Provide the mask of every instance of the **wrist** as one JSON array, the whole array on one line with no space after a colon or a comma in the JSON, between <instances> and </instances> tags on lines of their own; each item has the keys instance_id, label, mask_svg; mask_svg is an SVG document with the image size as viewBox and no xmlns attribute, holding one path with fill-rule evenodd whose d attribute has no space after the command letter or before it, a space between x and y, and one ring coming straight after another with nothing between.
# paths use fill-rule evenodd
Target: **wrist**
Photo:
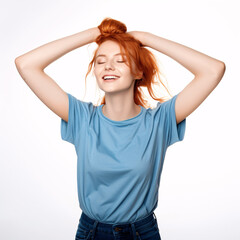
<instances>
[{"instance_id":1,"label":"wrist","mask_svg":"<svg viewBox=\"0 0 240 240\"><path fill-rule=\"evenodd\" d=\"M148 43L147 39L148 41L149 33L147 32L141 32L141 39L140 40L144 46L149 47Z\"/></svg>"},{"instance_id":2,"label":"wrist","mask_svg":"<svg viewBox=\"0 0 240 240\"><path fill-rule=\"evenodd\" d=\"M136 39L140 41L143 45L144 46L148 45L146 44L146 40L147 32L137 31L133 31L128 33L130 34Z\"/></svg>"},{"instance_id":3,"label":"wrist","mask_svg":"<svg viewBox=\"0 0 240 240\"><path fill-rule=\"evenodd\" d=\"M99 27L94 27L90 29L91 33L92 42L94 42L99 35L101 34L99 29L97 28Z\"/></svg>"},{"instance_id":4,"label":"wrist","mask_svg":"<svg viewBox=\"0 0 240 240\"><path fill-rule=\"evenodd\" d=\"M145 32L141 32L141 37L140 41L142 42L143 46L147 46L147 34L149 33Z\"/></svg>"}]
</instances>

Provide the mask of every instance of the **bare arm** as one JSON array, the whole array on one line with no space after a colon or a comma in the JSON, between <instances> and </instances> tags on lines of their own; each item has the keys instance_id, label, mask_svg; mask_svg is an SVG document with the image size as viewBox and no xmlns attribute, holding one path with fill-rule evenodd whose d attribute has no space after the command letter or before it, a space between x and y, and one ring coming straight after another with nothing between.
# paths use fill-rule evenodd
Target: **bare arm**
<instances>
[{"instance_id":1,"label":"bare arm","mask_svg":"<svg viewBox=\"0 0 240 240\"><path fill-rule=\"evenodd\" d=\"M141 32L136 31L130 32L133 36L141 41L144 46L150 47L170 57L179 63L195 75L194 79L180 92L176 100L176 104L175 108L177 124L183 120L195 110L207 97L215 88L223 77L225 70L225 65L223 62L213 58L195 50L188 47L172 41L152 34L147 32Z\"/></svg>"},{"instance_id":2,"label":"bare arm","mask_svg":"<svg viewBox=\"0 0 240 240\"><path fill-rule=\"evenodd\" d=\"M45 68L54 61L69 52L77 48L85 45L90 43L94 41L100 33L99 29L96 27L56 40L51 42L43 45L24 54L16 58L15 61L16 66L19 73L23 79L30 88L45 105L60 117L67 122L68 120L68 98L66 93L58 85L55 81L44 72L44 68Z\"/></svg>"}]
</instances>

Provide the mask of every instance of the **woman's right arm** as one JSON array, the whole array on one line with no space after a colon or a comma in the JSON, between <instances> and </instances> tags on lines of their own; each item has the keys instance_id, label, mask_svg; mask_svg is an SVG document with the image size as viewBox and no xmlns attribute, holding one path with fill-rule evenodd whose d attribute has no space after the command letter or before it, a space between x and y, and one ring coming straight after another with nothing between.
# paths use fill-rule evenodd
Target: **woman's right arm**
<instances>
[{"instance_id":1,"label":"woman's right arm","mask_svg":"<svg viewBox=\"0 0 240 240\"><path fill-rule=\"evenodd\" d=\"M95 27L51 42L50 42L28 52L16 58L15 61L16 66L19 73L23 79L30 88L44 104L56 114L60 117L67 122L68 120L68 97L66 92L50 77L44 72L44 68L45 68L50 64L67 53L75 49L95 41L95 40L100 33L99 28Z\"/></svg>"}]
</instances>

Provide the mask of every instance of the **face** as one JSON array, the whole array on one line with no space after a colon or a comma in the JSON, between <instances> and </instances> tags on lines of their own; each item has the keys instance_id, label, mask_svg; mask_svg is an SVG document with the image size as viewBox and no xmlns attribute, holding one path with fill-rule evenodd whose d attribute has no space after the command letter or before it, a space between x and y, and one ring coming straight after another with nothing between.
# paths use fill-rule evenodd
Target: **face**
<instances>
[{"instance_id":1,"label":"face","mask_svg":"<svg viewBox=\"0 0 240 240\"><path fill-rule=\"evenodd\" d=\"M102 43L99 48L97 52L95 61L94 72L98 85L100 89L107 93L114 93L128 90L134 86L135 78L131 73L130 69L126 64L127 58L121 55L120 48L116 42L108 40ZM109 78L113 75L114 79L104 79L107 75Z\"/></svg>"}]
</instances>

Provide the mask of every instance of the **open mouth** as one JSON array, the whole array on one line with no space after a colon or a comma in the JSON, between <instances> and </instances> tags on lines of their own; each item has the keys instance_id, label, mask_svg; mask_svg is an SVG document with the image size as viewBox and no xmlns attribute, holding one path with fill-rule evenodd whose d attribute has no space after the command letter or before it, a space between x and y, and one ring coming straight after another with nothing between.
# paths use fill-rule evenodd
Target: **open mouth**
<instances>
[{"instance_id":1,"label":"open mouth","mask_svg":"<svg viewBox=\"0 0 240 240\"><path fill-rule=\"evenodd\" d=\"M105 75L104 77L103 75L103 80L106 81L114 81L118 79L119 77L120 76L110 75Z\"/></svg>"}]
</instances>

